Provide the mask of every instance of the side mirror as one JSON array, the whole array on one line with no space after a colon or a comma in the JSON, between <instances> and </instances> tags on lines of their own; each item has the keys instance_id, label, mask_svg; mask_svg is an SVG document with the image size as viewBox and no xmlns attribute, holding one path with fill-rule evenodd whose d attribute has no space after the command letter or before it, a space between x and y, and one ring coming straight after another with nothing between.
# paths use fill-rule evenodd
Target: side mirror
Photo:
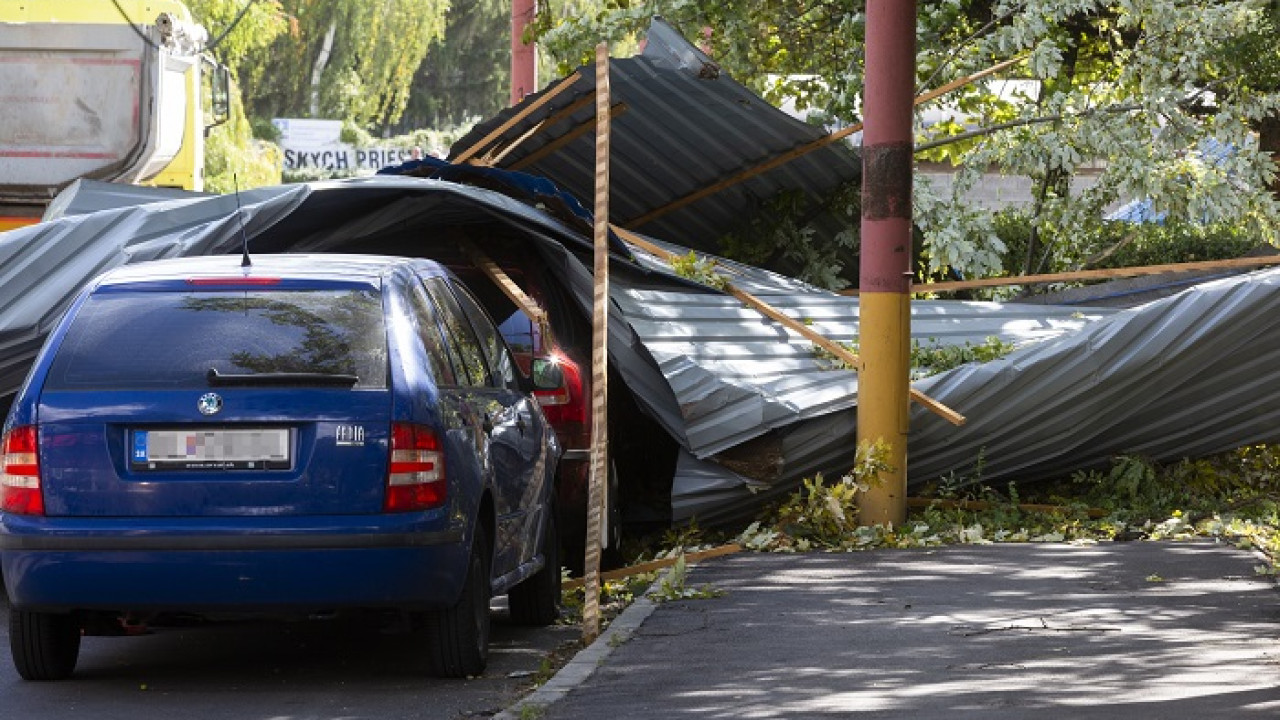
<instances>
[{"instance_id":1,"label":"side mirror","mask_svg":"<svg viewBox=\"0 0 1280 720\"><path fill-rule=\"evenodd\" d=\"M231 113L230 82L230 71L228 67L219 63L206 59L204 64L208 70L210 97L210 113L212 121L208 128L215 127L228 121Z\"/></svg>"},{"instance_id":2,"label":"side mirror","mask_svg":"<svg viewBox=\"0 0 1280 720\"><path fill-rule=\"evenodd\" d=\"M560 365L547 358L535 357L532 362L532 382L536 390L553 390L561 388L564 383L564 374Z\"/></svg>"}]
</instances>

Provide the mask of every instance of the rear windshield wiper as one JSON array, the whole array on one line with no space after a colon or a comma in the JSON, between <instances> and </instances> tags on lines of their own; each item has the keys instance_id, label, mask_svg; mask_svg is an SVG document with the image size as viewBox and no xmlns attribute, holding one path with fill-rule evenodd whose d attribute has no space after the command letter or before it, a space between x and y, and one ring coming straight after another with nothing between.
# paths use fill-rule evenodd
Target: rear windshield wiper
<instances>
[{"instance_id":1,"label":"rear windshield wiper","mask_svg":"<svg viewBox=\"0 0 1280 720\"><path fill-rule=\"evenodd\" d=\"M239 374L221 374L217 369L211 368L206 375L209 385L217 387L230 386L324 386L353 387L360 379L353 374L294 372L282 372Z\"/></svg>"}]
</instances>

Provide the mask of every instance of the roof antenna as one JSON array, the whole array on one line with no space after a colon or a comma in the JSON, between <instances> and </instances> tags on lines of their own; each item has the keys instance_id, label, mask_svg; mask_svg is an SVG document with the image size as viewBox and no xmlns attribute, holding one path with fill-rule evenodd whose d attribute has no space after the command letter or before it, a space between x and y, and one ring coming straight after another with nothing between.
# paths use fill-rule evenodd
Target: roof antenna
<instances>
[{"instance_id":1,"label":"roof antenna","mask_svg":"<svg viewBox=\"0 0 1280 720\"><path fill-rule=\"evenodd\" d=\"M235 192L235 196L237 207L237 216L239 220L242 237L242 258L241 267L250 267L252 264L248 250L248 240L241 209L240 197L238 187L238 176L233 172L233 185Z\"/></svg>"}]
</instances>

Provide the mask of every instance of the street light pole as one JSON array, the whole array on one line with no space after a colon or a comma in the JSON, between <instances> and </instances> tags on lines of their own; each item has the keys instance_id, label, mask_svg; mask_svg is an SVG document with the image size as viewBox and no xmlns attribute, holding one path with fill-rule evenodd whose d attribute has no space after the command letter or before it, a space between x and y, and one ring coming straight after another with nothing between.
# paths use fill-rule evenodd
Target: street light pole
<instances>
[{"instance_id":1,"label":"street light pole","mask_svg":"<svg viewBox=\"0 0 1280 720\"><path fill-rule=\"evenodd\" d=\"M863 525L905 523L909 392L910 287L912 271L912 209L913 133L912 114L915 86L916 0L867 0L865 89L864 94L863 173L859 305L859 352L862 362L858 383L857 440L860 445L883 442L889 454L884 458L891 467L865 495L859 511Z\"/></svg>"}]
</instances>

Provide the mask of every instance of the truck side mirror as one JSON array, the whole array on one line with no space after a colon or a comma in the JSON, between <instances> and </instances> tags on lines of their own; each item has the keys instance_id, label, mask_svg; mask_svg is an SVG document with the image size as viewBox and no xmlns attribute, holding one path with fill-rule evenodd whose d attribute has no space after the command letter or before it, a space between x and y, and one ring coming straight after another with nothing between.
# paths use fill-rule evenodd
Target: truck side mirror
<instances>
[{"instance_id":1,"label":"truck side mirror","mask_svg":"<svg viewBox=\"0 0 1280 720\"><path fill-rule=\"evenodd\" d=\"M229 119L231 111L230 84L230 71L228 67L206 58L205 60L206 66L209 70L210 88L210 111L212 122L206 129L218 126L224 123Z\"/></svg>"}]
</instances>

